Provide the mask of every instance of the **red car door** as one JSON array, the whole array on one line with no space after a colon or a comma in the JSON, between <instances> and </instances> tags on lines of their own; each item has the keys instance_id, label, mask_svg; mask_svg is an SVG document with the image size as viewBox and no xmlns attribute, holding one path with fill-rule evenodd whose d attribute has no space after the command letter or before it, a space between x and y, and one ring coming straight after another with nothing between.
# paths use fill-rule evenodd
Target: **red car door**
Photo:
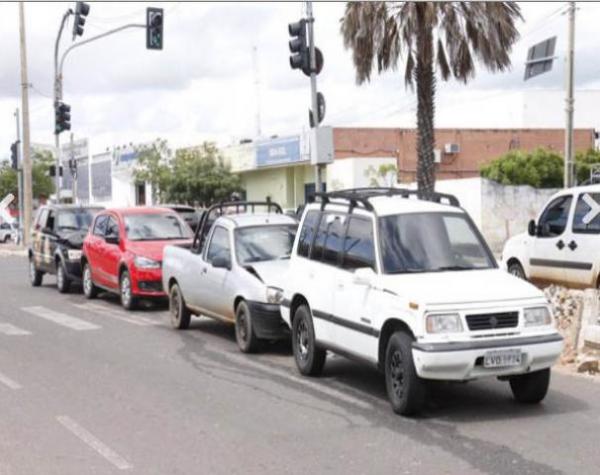
<instances>
[{"instance_id":1,"label":"red car door","mask_svg":"<svg viewBox=\"0 0 600 475\"><path fill-rule=\"evenodd\" d=\"M103 273L101 267L101 261L102 247L104 243L104 236L108 219L108 215L104 214L99 214L95 219L92 231L86 239L85 253L91 269L92 278L95 283L102 285L106 285L106 279L103 278Z\"/></svg>"},{"instance_id":2,"label":"red car door","mask_svg":"<svg viewBox=\"0 0 600 475\"><path fill-rule=\"evenodd\" d=\"M118 288L119 284L119 277L118 273L122 255L121 246L122 246L121 239L123 238L119 230L119 223L116 216L110 214L107 224L101 259L101 267L108 286L111 288Z\"/></svg>"}]
</instances>

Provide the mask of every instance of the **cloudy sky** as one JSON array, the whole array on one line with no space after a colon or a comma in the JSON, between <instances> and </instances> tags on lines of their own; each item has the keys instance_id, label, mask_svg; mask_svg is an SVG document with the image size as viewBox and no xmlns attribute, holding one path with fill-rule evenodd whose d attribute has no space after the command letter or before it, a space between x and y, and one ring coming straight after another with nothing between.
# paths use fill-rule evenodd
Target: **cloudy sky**
<instances>
[{"instance_id":1,"label":"cloudy sky","mask_svg":"<svg viewBox=\"0 0 600 475\"><path fill-rule=\"evenodd\" d=\"M64 100L72 106L72 130L76 137L91 137L92 152L98 152L109 146L164 137L174 146L193 145L207 139L223 144L256 135L258 109L262 135L294 133L307 126L307 109L309 105L309 81L304 75L289 68L287 24L300 18L304 11L303 3L151 3L93 2L83 38L88 38L127 23L145 23L145 7L152 5L165 8L164 50L146 51L144 29L132 29L81 47L69 54L64 67ZM525 21L519 24L521 39L514 49L512 72L492 75L481 70L468 87L453 82L440 85L438 91L438 126L478 126L477 113L448 114L456 104L473 104L473 110L493 114L494 101L486 105L487 98L497 98L523 88L562 88L564 83L563 67L566 27L565 3L537 2L521 4ZM326 124L341 126L414 126L415 95L404 87L401 74L393 72L374 77L368 85L356 86L350 52L344 50L339 32L339 21L344 9L344 3L314 3L316 44L325 55L325 66L317 82L327 101ZM29 3L25 6L30 92L31 138L33 142L52 143L53 116L52 101L53 47L61 16L72 3ZM15 133L14 109L20 106L18 4L0 2L0 42L3 46L0 67L0 158L6 157ZM600 88L600 62L598 58L597 26L600 21L600 4L578 2L576 37L576 83L579 88ZM523 83L523 66L528 46L557 34L557 66L553 72ZM72 44L69 24L61 44L62 51Z\"/></svg>"}]
</instances>

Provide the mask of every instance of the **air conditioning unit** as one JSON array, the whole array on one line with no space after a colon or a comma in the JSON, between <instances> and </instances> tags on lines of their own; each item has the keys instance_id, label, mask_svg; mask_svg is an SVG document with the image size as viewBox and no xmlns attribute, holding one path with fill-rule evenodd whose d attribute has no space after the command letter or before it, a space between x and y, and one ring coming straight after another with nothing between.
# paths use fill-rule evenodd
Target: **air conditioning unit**
<instances>
[{"instance_id":1,"label":"air conditioning unit","mask_svg":"<svg viewBox=\"0 0 600 475\"><path fill-rule=\"evenodd\" d=\"M460 148L459 144L453 143L448 143L446 144L445 145L444 152L447 154L457 154L460 152Z\"/></svg>"},{"instance_id":2,"label":"air conditioning unit","mask_svg":"<svg viewBox=\"0 0 600 475\"><path fill-rule=\"evenodd\" d=\"M434 163L442 163L442 154L440 149L434 149Z\"/></svg>"}]
</instances>

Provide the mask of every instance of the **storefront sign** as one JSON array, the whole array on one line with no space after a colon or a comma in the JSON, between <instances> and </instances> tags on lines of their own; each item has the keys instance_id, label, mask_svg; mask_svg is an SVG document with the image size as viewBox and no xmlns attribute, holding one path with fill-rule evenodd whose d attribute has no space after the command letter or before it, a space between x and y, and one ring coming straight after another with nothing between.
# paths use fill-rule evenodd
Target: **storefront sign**
<instances>
[{"instance_id":1,"label":"storefront sign","mask_svg":"<svg viewBox=\"0 0 600 475\"><path fill-rule=\"evenodd\" d=\"M256 143L256 167L284 165L308 161L309 157L305 156L301 153L299 136L287 137Z\"/></svg>"}]
</instances>

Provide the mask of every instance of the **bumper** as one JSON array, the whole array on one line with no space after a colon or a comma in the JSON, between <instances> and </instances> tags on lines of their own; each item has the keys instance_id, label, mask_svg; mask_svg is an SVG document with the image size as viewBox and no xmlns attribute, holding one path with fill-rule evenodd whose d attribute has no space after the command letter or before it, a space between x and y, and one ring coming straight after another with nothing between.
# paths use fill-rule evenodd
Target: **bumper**
<instances>
[{"instance_id":1,"label":"bumper","mask_svg":"<svg viewBox=\"0 0 600 475\"><path fill-rule=\"evenodd\" d=\"M414 342L413 347L413 357L417 373L421 378L440 380L466 380L491 376L501 376L526 373L551 367L560 355L563 346L562 337L557 333L547 335L475 341L439 343L426 343ZM494 368L483 368L483 357L486 352L500 349L519 349L522 354L522 363L518 366Z\"/></svg>"},{"instance_id":2,"label":"bumper","mask_svg":"<svg viewBox=\"0 0 600 475\"><path fill-rule=\"evenodd\" d=\"M283 339L289 337L289 328L282 319L280 311L280 306L276 304L270 304L253 301L247 301L251 313L253 326L257 336L262 339Z\"/></svg>"},{"instance_id":3,"label":"bumper","mask_svg":"<svg viewBox=\"0 0 600 475\"><path fill-rule=\"evenodd\" d=\"M70 280L81 281L82 277L82 273L81 262L80 260L71 260L63 259L67 276Z\"/></svg>"},{"instance_id":4,"label":"bumper","mask_svg":"<svg viewBox=\"0 0 600 475\"><path fill-rule=\"evenodd\" d=\"M166 297L166 294L163 289L162 280L162 269L138 269L131 267L132 291L136 296L147 297Z\"/></svg>"}]
</instances>

